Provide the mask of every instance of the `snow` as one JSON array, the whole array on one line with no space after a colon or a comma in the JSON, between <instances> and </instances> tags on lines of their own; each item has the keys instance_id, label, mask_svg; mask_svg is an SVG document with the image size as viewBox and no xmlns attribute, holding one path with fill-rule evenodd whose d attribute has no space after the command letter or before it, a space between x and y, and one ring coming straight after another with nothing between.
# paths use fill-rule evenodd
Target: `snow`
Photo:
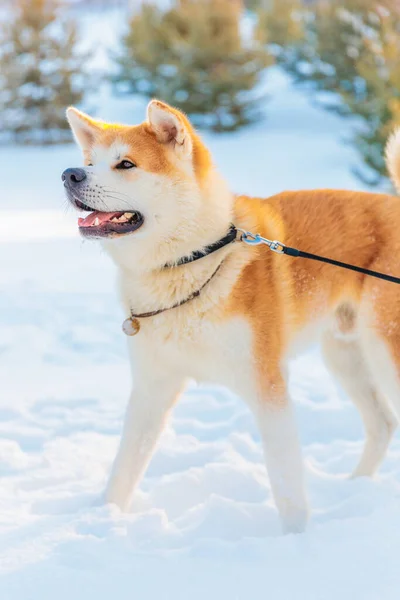
<instances>
[{"instance_id":1,"label":"snow","mask_svg":"<svg viewBox=\"0 0 400 600\"><path fill-rule=\"evenodd\" d=\"M128 514L102 504L102 492L118 442L130 384L124 336L119 332L123 316L115 294L113 265L94 242L82 242L76 233L76 215L67 209L59 176L64 168L80 164L79 151L72 145L55 148L0 148L2 183L0 231L0 378L0 596L1 600L167 599L252 600L271 598L278 600L398 600L400 583L398 560L400 553L400 442L395 438L377 479L347 479L361 454L363 433L358 413L328 377L316 348L298 358L291 367L291 386L302 440L312 517L306 534L281 536L261 452L260 440L253 419L244 404L225 389L191 385L177 407ZM236 191L263 196L285 189L321 187L361 188L350 172L357 157L340 141L348 132L348 123L317 109L276 70L269 75L271 101L266 105L267 119L255 127L228 136L205 135L220 168ZM143 119L144 102L132 99L115 100L102 91L98 97L98 116L132 122Z\"/></svg>"}]
</instances>

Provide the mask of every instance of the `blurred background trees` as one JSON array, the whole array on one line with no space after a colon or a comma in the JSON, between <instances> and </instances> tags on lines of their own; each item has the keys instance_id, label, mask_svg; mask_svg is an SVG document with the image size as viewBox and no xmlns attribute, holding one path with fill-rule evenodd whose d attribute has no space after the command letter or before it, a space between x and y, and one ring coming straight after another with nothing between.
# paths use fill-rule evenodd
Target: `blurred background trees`
<instances>
[{"instance_id":1,"label":"blurred background trees","mask_svg":"<svg viewBox=\"0 0 400 600\"><path fill-rule=\"evenodd\" d=\"M70 140L69 128L65 118L65 107L71 104L80 104L89 82L85 76L85 63L88 56L77 50L77 28L74 22L60 15L57 0L16 0L9 5L10 17L3 25L0 32L0 130L18 142L29 142L50 143Z\"/></svg>"},{"instance_id":2,"label":"blurred background trees","mask_svg":"<svg viewBox=\"0 0 400 600\"><path fill-rule=\"evenodd\" d=\"M285 70L296 83L305 87L320 106L351 120L351 144L356 148L363 166L357 170L358 176L371 185L378 184L385 175L384 147L388 134L400 121L400 0L171 0L167 2L141 3L130 0L87 0L37 0L2 0L11 18L0 19L0 133L21 142L59 142L70 138L63 111L68 104L81 105L89 86L87 55L82 51L78 25L82 14L102 9L119 10L126 20L125 33L119 36L113 52L112 63L105 61L104 82L111 78L114 90L118 93L160 98L184 110L197 126L219 132L234 130L252 123L262 113L267 113L268 67L274 64Z\"/></svg>"},{"instance_id":3,"label":"blurred background trees","mask_svg":"<svg viewBox=\"0 0 400 600\"><path fill-rule=\"evenodd\" d=\"M259 35L264 41L273 46L274 53L280 56L284 52L288 52L298 44L302 44L304 40L304 18L307 13L305 0L248 0L247 5L249 9L255 12L258 21L257 26Z\"/></svg>"},{"instance_id":4,"label":"blurred background trees","mask_svg":"<svg viewBox=\"0 0 400 600\"><path fill-rule=\"evenodd\" d=\"M269 40L273 40L278 47L277 60L298 83L305 84L317 94L320 104L327 109L354 119L352 143L360 154L365 168L357 169L357 175L370 185L377 184L385 174L384 148L388 135L395 125L400 125L400 2L396 0L315 0L311 2L278 0L259 4L260 26ZM287 27L275 25L283 18L287 21ZM281 11L282 1L285 8Z\"/></svg>"},{"instance_id":5,"label":"blurred background trees","mask_svg":"<svg viewBox=\"0 0 400 600\"><path fill-rule=\"evenodd\" d=\"M242 32L242 4L231 0L177 0L166 10L155 4L145 4L130 22L128 34L123 40L121 52L117 59L118 71L113 80L118 90L127 93L139 93L149 98L158 97L188 113L195 125L218 131L230 131L249 124L258 118L261 96L257 88L263 69L273 62L267 49L249 30L245 36Z\"/></svg>"}]
</instances>

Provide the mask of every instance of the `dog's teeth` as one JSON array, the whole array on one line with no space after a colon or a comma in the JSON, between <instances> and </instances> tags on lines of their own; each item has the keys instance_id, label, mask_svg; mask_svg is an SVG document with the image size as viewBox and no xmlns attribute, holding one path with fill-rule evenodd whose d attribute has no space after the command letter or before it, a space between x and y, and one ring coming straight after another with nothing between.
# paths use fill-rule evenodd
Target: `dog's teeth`
<instances>
[{"instance_id":1,"label":"dog's teeth","mask_svg":"<svg viewBox=\"0 0 400 600\"><path fill-rule=\"evenodd\" d=\"M132 213L126 212L125 212L123 216L124 217L127 219L129 219L132 215Z\"/></svg>"},{"instance_id":2,"label":"dog's teeth","mask_svg":"<svg viewBox=\"0 0 400 600\"><path fill-rule=\"evenodd\" d=\"M94 221L94 226L99 226L100 222L98 217L96 217Z\"/></svg>"}]
</instances>

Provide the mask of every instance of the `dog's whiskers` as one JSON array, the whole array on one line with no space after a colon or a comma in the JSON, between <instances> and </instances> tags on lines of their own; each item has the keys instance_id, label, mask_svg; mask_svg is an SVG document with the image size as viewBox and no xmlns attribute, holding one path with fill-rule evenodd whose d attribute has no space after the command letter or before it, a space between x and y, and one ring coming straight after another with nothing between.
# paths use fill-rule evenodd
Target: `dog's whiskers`
<instances>
[{"instance_id":1,"label":"dog's whiskers","mask_svg":"<svg viewBox=\"0 0 400 600\"><path fill-rule=\"evenodd\" d=\"M119 194L127 197L130 198L130 196L129 195L114 188L111 188L107 186L102 186L101 185L102 189L117 193Z\"/></svg>"},{"instance_id":2,"label":"dog's whiskers","mask_svg":"<svg viewBox=\"0 0 400 600\"><path fill-rule=\"evenodd\" d=\"M124 199L117 196L115 196L109 193L108 193L104 196L109 199L115 200L122 203L128 207L130 209L132 209L132 207L130 203L129 203L125 200ZM105 206L105 200L103 199L101 200L104 206Z\"/></svg>"},{"instance_id":3,"label":"dog's whiskers","mask_svg":"<svg viewBox=\"0 0 400 600\"><path fill-rule=\"evenodd\" d=\"M109 193L116 195L122 198L126 198L130 201L132 201L132 198L128 195L112 188L103 187L102 189L106 194Z\"/></svg>"}]
</instances>

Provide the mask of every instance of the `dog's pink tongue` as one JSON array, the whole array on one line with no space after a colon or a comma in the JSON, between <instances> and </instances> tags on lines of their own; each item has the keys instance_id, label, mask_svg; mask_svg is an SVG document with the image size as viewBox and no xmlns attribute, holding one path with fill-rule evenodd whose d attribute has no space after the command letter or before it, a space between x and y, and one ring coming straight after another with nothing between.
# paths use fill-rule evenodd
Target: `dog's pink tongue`
<instances>
[{"instance_id":1,"label":"dog's pink tongue","mask_svg":"<svg viewBox=\"0 0 400 600\"><path fill-rule=\"evenodd\" d=\"M86 217L78 219L78 223L79 227L89 227L93 226L96 219L97 219L96 226L100 225L111 220L115 215L119 215L119 212L103 212L95 211L91 213Z\"/></svg>"}]
</instances>

